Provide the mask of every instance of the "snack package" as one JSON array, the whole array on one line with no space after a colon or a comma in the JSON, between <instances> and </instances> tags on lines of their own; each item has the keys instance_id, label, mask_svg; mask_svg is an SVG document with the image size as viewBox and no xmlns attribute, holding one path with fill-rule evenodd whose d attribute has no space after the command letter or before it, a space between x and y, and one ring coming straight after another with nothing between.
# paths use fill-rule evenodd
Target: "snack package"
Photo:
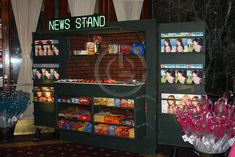
<instances>
[{"instance_id":1,"label":"snack package","mask_svg":"<svg viewBox=\"0 0 235 157\"><path fill-rule=\"evenodd\" d=\"M144 55L145 51L144 52L145 48L145 45L140 43L134 43L133 45L132 43L131 50L131 54L140 55Z\"/></svg>"},{"instance_id":2,"label":"snack package","mask_svg":"<svg viewBox=\"0 0 235 157\"><path fill-rule=\"evenodd\" d=\"M134 107L134 99L128 99L127 109L128 108L129 108L133 109Z\"/></svg>"},{"instance_id":3,"label":"snack package","mask_svg":"<svg viewBox=\"0 0 235 157\"><path fill-rule=\"evenodd\" d=\"M57 100L58 103L61 103L62 101L61 97L60 99L59 97Z\"/></svg>"},{"instance_id":4,"label":"snack package","mask_svg":"<svg viewBox=\"0 0 235 157\"><path fill-rule=\"evenodd\" d=\"M111 113L102 112L98 112L100 113L96 113L94 116L94 120L95 122L99 122L104 123L105 119L104 121L105 117L106 116L110 114Z\"/></svg>"},{"instance_id":5,"label":"snack package","mask_svg":"<svg viewBox=\"0 0 235 157\"><path fill-rule=\"evenodd\" d=\"M107 115L104 117L104 121L105 123L114 124L119 124L122 122L120 121L126 118L126 116L124 115Z\"/></svg>"},{"instance_id":6,"label":"snack package","mask_svg":"<svg viewBox=\"0 0 235 157\"><path fill-rule=\"evenodd\" d=\"M88 55L94 55L95 53L95 43L93 42L87 42L86 44L86 48Z\"/></svg>"},{"instance_id":7,"label":"snack package","mask_svg":"<svg viewBox=\"0 0 235 157\"><path fill-rule=\"evenodd\" d=\"M115 136L115 129L118 127L114 125L109 125L108 130L108 135Z\"/></svg>"},{"instance_id":8,"label":"snack package","mask_svg":"<svg viewBox=\"0 0 235 157\"><path fill-rule=\"evenodd\" d=\"M64 125L64 129L69 130L73 129L72 128L71 124L69 123L67 123Z\"/></svg>"},{"instance_id":9,"label":"snack package","mask_svg":"<svg viewBox=\"0 0 235 157\"><path fill-rule=\"evenodd\" d=\"M115 135L120 137L124 137L128 138L129 136L129 130L128 132L129 129L128 128L123 126L120 126L116 128L115 131Z\"/></svg>"},{"instance_id":10,"label":"snack package","mask_svg":"<svg viewBox=\"0 0 235 157\"><path fill-rule=\"evenodd\" d=\"M116 107L120 107L121 99L119 98L115 98L114 101L114 106Z\"/></svg>"},{"instance_id":11,"label":"snack package","mask_svg":"<svg viewBox=\"0 0 235 157\"><path fill-rule=\"evenodd\" d=\"M133 126L134 128L134 120L129 118L123 120L119 123L123 125Z\"/></svg>"},{"instance_id":12,"label":"snack package","mask_svg":"<svg viewBox=\"0 0 235 157\"><path fill-rule=\"evenodd\" d=\"M109 100L107 104L105 105L113 107L114 105L114 98L109 98Z\"/></svg>"},{"instance_id":13,"label":"snack package","mask_svg":"<svg viewBox=\"0 0 235 157\"><path fill-rule=\"evenodd\" d=\"M91 123L86 123L85 130L83 131L87 132L91 132L92 131L92 127Z\"/></svg>"},{"instance_id":14,"label":"snack package","mask_svg":"<svg viewBox=\"0 0 235 157\"><path fill-rule=\"evenodd\" d=\"M57 121L57 127L59 128L63 128L65 123L66 123L66 121L62 119L61 119Z\"/></svg>"},{"instance_id":15,"label":"snack package","mask_svg":"<svg viewBox=\"0 0 235 157\"><path fill-rule=\"evenodd\" d=\"M128 131L129 133L129 138L135 138L135 132L134 128L130 128Z\"/></svg>"},{"instance_id":16,"label":"snack package","mask_svg":"<svg viewBox=\"0 0 235 157\"><path fill-rule=\"evenodd\" d=\"M131 46L126 44L122 44L124 45L120 45L120 53L123 54L130 54L131 50Z\"/></svg>"},{"instance_id":17,"label":"snack package","mask_svg":"<svg viewBox=\"0 0 235 157\"><path fill-rule=\"evenodd\" d=\"M108 135L108 125L102 124L98 124L100 125L95 125L95 133L104 135Z\"/></svg>"},{"instance_id":18,"label":"snack package","mask_svg":"<svg viewBox=\"0 0 235 157\"><path fill-rule=\"evenodd\" d=\"M120 107L123 108L127 108L128 106L128 99L122 98L120 103Z\"/></svg>"},{"instance_id":19,"label":"snack package","mask_svg":"<svg viewBox=\"0 0 235 157\"><path fill-rule=\"evenodd\" d=\"M108 47L108 53L111 54L115 54L119 53L120 47L120 45L116 44L109 44Z\"/></svg>"},{"instance_id":20,"label":"snack package","mask_svg":"<svg viewBox=\"0 0 235 157\"><path fill-rule=\"evenodd\" d=\"M62 101L62 103L66 103L67 101L67 99L63 98Z\"/></svg>"},{"instance_id":21,"label":"snack package","mask_svg":"<svg viewBox=\"0 0 235 157\"><path fill-rule=\"evenodd\" d=\"M102 126L101 125L100 123L99 125L95 125L95 133L98 134L99 134Z\"/></svg>"},{"instance_id":22,"label":"snack package","mask_svg":"<svg viewBox=\"0 0 235 157\"><path fill-rule=\"evenodd\" d=\"M81 115L80 113L78 120L81 121L90 121L91 120L91 116L90 113L82 113Z\"/></svg>"},{"instance_id":23,"label":"snack package","mask_svg":"<svg viewBox=\"0 0 235 157\"><path fill-rule=\"evenodd\" d=\"M74 104L79 104L80 102L79 98L75 97L73 97L72 99L71 97L71 102Z\"/></svg>"},{"instance_id":24,"label":"snack package","mask_svg":"<svg viewBox=\"0 0 235 157\"><path fill-rule=\"evenodd\" d=\"M103 98L102 105L107 106L108 106L109 102L110 102L110 98Z\"/></svg>"},{"instance_id":25,"label":"snack package","mask_svg":"<svg viewBox=\"0 0 235 157\"><path fill-rule=\"evenodd\" d=\"M81 123L77 122L75 123L73 123L72 126L72 130L77 130L81 125Z\"/></svg>"},{"instance_id":26,"label":"snack package","mask_svg":"<svg viewBox=\"0 0 235 157\"><path fill-rule=\"evenodd\" d=\"M93 104L96 105L103 105L101 104L102 102L102 98L100 97L94 97L93 100Z\"/></svg>"},{"instance_id":27,"label":"snack package","mask_svg":"<svg viewBox=\"0 0 235 157\"><path fill-rule=\"evenodd\" d=\"M66 103L71 103L72 102L70 98L68 98Z\"/></svg>"},{"instance_id":28,"label":"snack package","mask_svg":"<svg viewBox=\"0 0 235 157\"><path fill-rule=\"evenodd\" d=\"M79 104L82 104L89 105L91 100L90 101L90 97L80 97L79 100Z\"/></svg>"},{"instance_id":29,"label":"snack package","mask_svg":"<svg viewBox=\"0 0 235 157\"><path fill-rule=\"evenodd\" d=\"M81 131L85 131L85 124L84 123L76 130Z\"/></svg>"}]
</instances>

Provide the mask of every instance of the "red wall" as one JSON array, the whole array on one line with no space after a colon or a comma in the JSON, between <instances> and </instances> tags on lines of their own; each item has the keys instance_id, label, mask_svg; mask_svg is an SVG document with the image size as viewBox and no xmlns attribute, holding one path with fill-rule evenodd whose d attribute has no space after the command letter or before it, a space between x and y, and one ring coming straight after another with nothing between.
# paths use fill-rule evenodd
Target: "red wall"
<instances>
[{"instance_id":1,"label":"red wall","mask_svg":"<svg viewBox=\"0 0 235 157\"><path fill-rule=\"evenodd\" d=\"M96 79L95 74L95 67L97 67L99 71L99 78L102 79L115 79L113 80L128 82L133 79L141 81L143 80L145 75L146 69L143 58L136 55L130 55L132 54L124 55L110 55L108 54L103 57L99 63L97 63L98 55L80 56L72 56L70 60L68 61L67 66L67 74L68 78ZM101 35L103 40L102 45L101 44L102 49L101 53L108 52L107 45L111 43L114 44L118 44L125 45L123 44L131 45L134 43L139 43L138 37L133 33L123 34ZM80 50L85 49L85 44L90 37L88 35L85 39L83 35L79 37L73 38L72 43L72 50ZM140 35L140 40L143 41L144 35ZM95 65L99 65L98 67Z\"/></svg>"}]
</instances>

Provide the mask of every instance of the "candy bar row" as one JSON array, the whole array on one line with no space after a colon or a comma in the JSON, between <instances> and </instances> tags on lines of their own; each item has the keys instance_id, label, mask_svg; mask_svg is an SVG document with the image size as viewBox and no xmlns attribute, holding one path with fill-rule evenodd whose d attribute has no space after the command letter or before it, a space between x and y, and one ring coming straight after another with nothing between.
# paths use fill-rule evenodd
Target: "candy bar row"
<instances>
[{"instance_id":1,"label":"candy bar row","mask_svg":"<svg viewBox=\"0 0 235 157\"><path fill-rule=\"evenodd\" d=\"M96 44L93 42L86 42L85 46L86 45L84 50L73 50L73 55L95 55L100 53L113 54L125 54L140 55L144 55L145 51L145 45L141 43L135 43L130 45L126 44L112 44L104 45Z\"/></svg>"},{"instance_id":2,"label":"candy bar row","mask_svg":"<svg viewBox=\"0 0 235 157\"><path fill-rule=\"evenodd\" d=\"M57 122L57 124L58 128L68 130L79 131L84 132L88 132L88 133L92 132L92 127L91 123L86 122L82 123L84 122L76 122L64 119L59 119Z\"/></svg>"},{"instance_id":3,"label":"candy bar row","mask_svg":"<svg viewBox=\"0 0 235 157\"><path fill-rule=\"evenodd\" d=\"M98 97L94 97L93 100L93 104L97 106L101 105L102 106L112 107L116 107L132 109L134 108L134 99L120 98L114 98ZM91 103L91 98L89 97L71 97L67 98L58 98L57 101L58 103L62 103L75 104L90 105Z\"/></svg>"},{"instance_id":4,"label":"candy bar row","mask_svg":"<svg viewBox=\"0 0 235 157\"><path fill-rule=\"evenodd\" d=\"M134 122L134 118L133 116L129 116L120 114L116 114L109 112L99 112L94 115L94 122L104 123L118 125L125 125L134 127L135 123Z\"/></svg>"},{"instance_id":5,"label":"candy bar row","mask_svg":"<svg viewBox=\"0 0 235 157\"><path fill-rule=\"evenodd\" d=\"M135 138L135 129L133 128L123 126L119 126L102 124L97 124L99 125L95 125L95 134L105 135L121 137L126 138L131 138L131 139ZM78 131L90 133L92 132L92 124L87 122L84 123L80 122L74 122L67 120L61 119L57 122L58 128L68 130Z\"/></svg>"},{"instance_id":6,"label":"candy bar row","mask_svg":"<svg viewBox=\"0 0 235 157\"><path fill-rule=\"evenodd\" d=\"M63 110L62 110L58 113L58 117L72 120L81 121L91 121L91 115L89 111L87 110L81 109L77 107L71 107L67 108Z\"/></svg>"},{"instance_id":7,"label":"candy bar row","mask_svg":"<svg viewBox=\"0 0 235 157\"><path fill-rule=\"evenodd\" d=\"M95 133L97 134L113 136L128 138L132 138L131 139L135 138L135 129L133 128L128 127L124 126L107 125L105 124L97 124L99 125L95 125Z\"/></svg>"},{"instance_id":8,"label":"candy bar row","mask_svg":"<svg viewBox=\"0 0 235 157\"><path fill-rule=\"evenodd\" d=\"M77 104L80 104L87 105L91 104L91 98L89 97L71 97L69 98L57 98L57 102L60 103Z\"/></svg>"}]
</instances>

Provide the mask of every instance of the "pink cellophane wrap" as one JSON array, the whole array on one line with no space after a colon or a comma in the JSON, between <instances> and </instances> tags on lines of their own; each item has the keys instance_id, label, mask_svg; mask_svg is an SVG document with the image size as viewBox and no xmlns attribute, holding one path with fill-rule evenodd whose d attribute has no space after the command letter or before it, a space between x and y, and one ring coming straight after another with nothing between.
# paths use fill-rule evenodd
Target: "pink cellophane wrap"
<instances>
[{"instance_id":1,"label":"pink cellophane wrap","mask_svg":"<svg viewBox=\"0 0 235 157\"><path fill-rule=\"evenodd\" d=\"M233 142L232 148L230 150L228 157L235 157L235 142Z\"/></svg>"},{"instance_id":2,"label":"pink cellophane wrap","mask_svg":"<svg viewBox=\"0 0 235 157\"><path fill-rule=\"evenodd\" d=\"M189 143L193 145L195 149L201 152L210 153L223 153L227 151L232 145L234 141L235 129L235 104L228 104L227 98L221 98L217 100L217 101L213 103L209 100L207 95L204 102L200 105L196 105L191 102L185 102L185 109L177 109L176 114L177 119L182 129L185 134L183 137L184 141Z\"/></svg>"}]
</instances>

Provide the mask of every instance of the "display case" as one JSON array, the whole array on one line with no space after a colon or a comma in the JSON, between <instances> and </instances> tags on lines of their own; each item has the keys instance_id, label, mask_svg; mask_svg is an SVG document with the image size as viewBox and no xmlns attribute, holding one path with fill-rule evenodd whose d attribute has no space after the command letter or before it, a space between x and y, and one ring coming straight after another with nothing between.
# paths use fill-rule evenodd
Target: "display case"
<instances>
[{"instance_id":1,"label":"display case","mask_svg":"<svg viewBox=\"0 0 235 157\"><path fill-rule=\"evenodd\" d=\"M146 123L145 114L145 98L143 97L145 89L143 85L136 85L132 86L124 85L103 85L116 91L121 90L131 90L137 86L141 86L139 91L127 97L116 97L111 94L107 93L100 88L98 84L84 84L68 83L66 84L57 82L55 85L55 89L56 93L58 112L57 110L57 126L60 131L64 133L71 131L81 133L86 133L95 135L112 136L112 137L133 140L144 137L146 133L145 132L145 121ZM65 89L67 92L63 93Z\"/></svg>"},{"instance_id":2,"label":"display case","mask_svg":"<svg viewBox=\"0 0 235 157\"><path fill-rule=\"evenodd\" d=\"M177 121L176 116L176 110L179 109L179 110L184 109L186 105L190 102L197 106L201 105L205 91L205 79L204 75L205 63L205 22L190 22L188 23L168 23L159 25L159 32L158 36L159 42L158 41L159 47L159 71L158 75L159 79L159 90L158 97L159 95L158 108L159 113L158 120L158 143L160 144L176 146L187 147L191 147L191 145L183 141L182 137L183 133L180 126Z\"/></svg>"},{"instance_id":3,"label":"display case","mask_svg":"<svg viewBox=\"0 0 235 157\"><path fill-rule=\"evenodd\" d=\"M156 30L157 26L155 20L142 20L140 21L131 21L108 23L105 27L99 28L86 28L78 30L65 30L35 33L34 39L49 36L47 39L58 39L67 41L62 44L67 57L60 59L65 61L63 70L59 70L65 75L54 82L53 81L54 92L55 112L53 112L56 121L54 121L62 139L79 143L97 146L124 150L143 153L151 153L155 152L157 141L156 137L157 131L156 119L157 108L156 104L157 100L157 86L156 69L157 65L156 44ZM43 63L52 64L59 64L59 69L61 69L61 62L43 61ZM36 107L35 113L41 114L42 108L38 109ZM50 119L54 116L46 117ZM46 82L42 84L45 86Z\"/></svg>"},{"instance_id":4,"label":"display case","mask_svg":"<svg viewBox=\"0 0 235 157\"><path fill-rule=\"evenodd\" d=\"M67 39L63 38L59 38L52 36L40 36L33 34L33 52L32 50L33 63L32 68L33 78L34 108L34 123L35 125L52 127L56 127L56 122L54 98L54 81L64 77L65 75L64 73L65 63L64 59L66 58L66 50L61 43L66 43Z\"/></svg>"}]
</instances>

